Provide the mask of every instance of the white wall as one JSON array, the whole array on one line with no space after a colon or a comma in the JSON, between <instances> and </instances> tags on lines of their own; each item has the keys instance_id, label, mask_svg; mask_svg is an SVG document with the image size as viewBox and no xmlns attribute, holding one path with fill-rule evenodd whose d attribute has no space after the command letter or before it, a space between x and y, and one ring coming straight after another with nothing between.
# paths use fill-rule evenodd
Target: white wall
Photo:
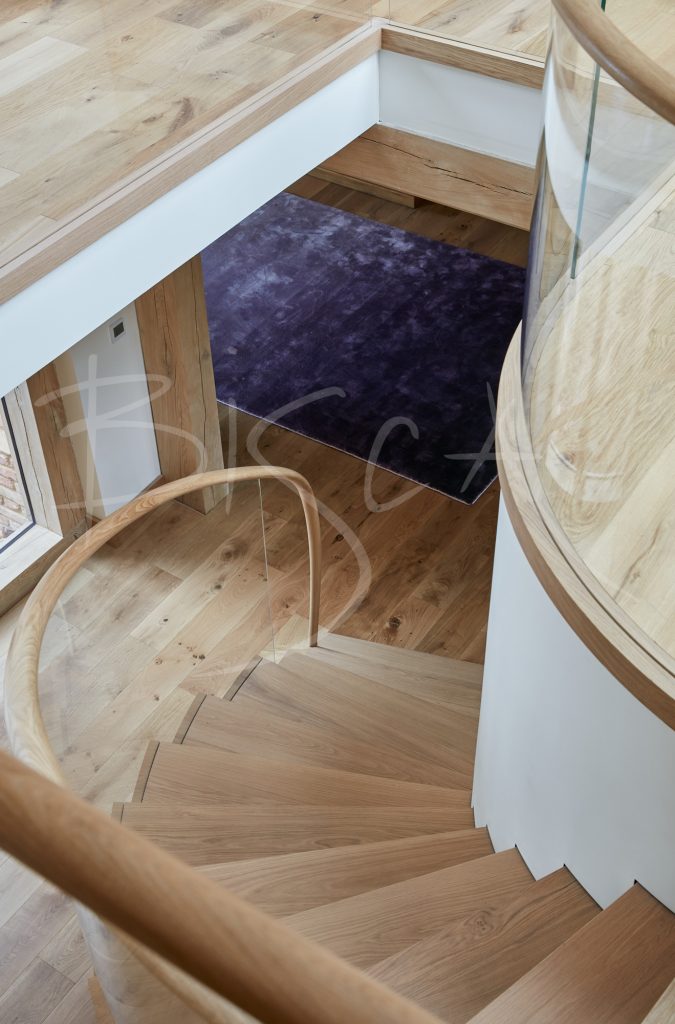
<instances>
[{"instance_id":1,"label":"white wall","mask_svg":"<svg viewBox=\"0 0 675 1024\"><path fill-rule=\"evenodd\" d=\"M517 846L537 879L565 864L599 903L605 907L637 881L675 912L675 733L638 702L594 657L560 615L529 566L503 505L500 510L490 612L473 797L477 826L487 825L496 850Z\"/></svg>"},{"instance_id":2,"label":"white wall","mask_svg":"<svg viewBox=\"0 0 675 1024\"><path fill-rule=\"evenodd\" d=\"M380 56L380 120L385 125L468 149L530 166L536 162L543 118L542 91L490 77L392 52L382 52Z\"/></svg>"},{"instance_id":3,"label":"white wall","mask_svg":"<svg viewBox=\"0 0 675 1024\"><path fill-rule=\"evenodd\" d=\"M99 518L110 513L143 490L159 476L160 470L140 339L134 305L130 305L79 342L55 362L68 417L70 432L84 489L87 512ZM118 340L111 339L110 324L124 320L125 332Z\"/></svg>"}]
</instances>

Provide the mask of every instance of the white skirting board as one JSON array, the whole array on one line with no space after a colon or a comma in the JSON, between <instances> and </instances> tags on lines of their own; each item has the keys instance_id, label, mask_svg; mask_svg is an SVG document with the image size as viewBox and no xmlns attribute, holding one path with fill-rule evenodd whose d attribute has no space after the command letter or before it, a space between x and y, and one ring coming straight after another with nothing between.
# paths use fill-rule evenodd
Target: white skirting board
<instances>
[{"instance_id":1,"label":"white skirting board","mask_svg":"<svg viewBox=\"0 0 675 1024\"><path fill-rule=\"evenodd\" d=\"M487 826L497 852L516 845L537 879L565 864L600 905L607 906L637 881L675 912L675 732L639 703L588 650L555 608L526 560L503 504L500 510L473 794L476 825Z\"/></svg>"}]
</instances>

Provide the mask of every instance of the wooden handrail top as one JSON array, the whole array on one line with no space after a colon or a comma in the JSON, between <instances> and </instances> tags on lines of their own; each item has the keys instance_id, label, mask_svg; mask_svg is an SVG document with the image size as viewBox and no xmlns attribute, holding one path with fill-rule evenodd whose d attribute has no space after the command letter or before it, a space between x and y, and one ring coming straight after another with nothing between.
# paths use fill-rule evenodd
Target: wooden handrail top
<instances>
[{"instance_id":1,"label":"wooden handrail top","mask_svg":"<svg viewBox=\"0 0 675 1024\"><path fill-rule=\"evenodd\" d=\"M293 488L301 499L307 528L309 552L309 647L317 644L320 594L320 525L315 497L307 480L295 471L278 467L251 466L205 472L167 483L137 497L103 520L75 541L50 568L32 593L23 610L12 638L5 669L5 721L12 751L19 758L56 782L66 784L47 735L40 708L38 683L40 652L44 634L52 612L67 584L83 564L98 550L126 527L162 505L193 491L208 487L264 480L281 480Z\"/></svg>"},{"instance_id":2,"label":"wooden handrail top","mask_svg":"<svg viewBox=\"0 0 675 1024\"><path fill-rule=\"evenodd\" d=\"M628 38L612 20L610 14L604 14L597 0L553 0L554 7L572 34L591 58L630 93L652 110L670 122L675 124L675 76L652 59Z\"/></svg>"},{"instance_id":3,"label":"wooden handrail top","mask_svg":"<svg viewBox=\"0 0 675 1024\"><path fill-rule=\"evenodd\" d=\"M117 927L265 1024L437 1024L439 1020L373 980L355 968L213 882L136 833L129 830L6 753L0 752L0 847Z\"/></svg>"}]
</instances>

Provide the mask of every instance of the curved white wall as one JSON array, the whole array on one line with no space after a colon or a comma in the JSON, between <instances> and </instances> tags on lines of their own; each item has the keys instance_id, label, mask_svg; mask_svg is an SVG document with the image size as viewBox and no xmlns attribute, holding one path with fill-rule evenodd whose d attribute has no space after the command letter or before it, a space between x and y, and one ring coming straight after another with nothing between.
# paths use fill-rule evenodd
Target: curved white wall
<instances>
[{"instance_id":1,"label":"curved white wall","mask_svg":"<svg viewBox=\"0 0 675 1024\"><path fill-rule=\"evenodd\" d=\"M602 907L608 905L637 881L675 912L675 733L633 697L590 652L563 619L536 578L516 538L504 505L499 518L473 797L477 826L487 825L496 851L516 845L537 879L565 864Z\"/></svg>"}]
</instances>

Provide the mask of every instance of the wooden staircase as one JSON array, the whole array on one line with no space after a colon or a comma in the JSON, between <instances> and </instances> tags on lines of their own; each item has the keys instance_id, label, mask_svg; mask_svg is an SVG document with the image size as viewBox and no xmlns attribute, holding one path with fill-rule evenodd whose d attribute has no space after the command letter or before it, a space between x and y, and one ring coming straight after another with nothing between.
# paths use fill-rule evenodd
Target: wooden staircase
<instances>
[{"instance_id":1,"label":"wooden staircase","mask_svg":"<svg viewBox=\"0 0 675 1024\"><path fill-rule=\"evenodd\" d=\"M637 884L607 910L601 910L565 867L535 882L517 849L494 853L486 829L474 828L470 791L480 702L481 667L328 634L317 649L287 654L280 666L261 660L226 700L198 697L173 743L151 743L131 802L114 806L115 817L212 878L447 1022L486 1024L638 1024L655 1012L675 973L675 916Z\"/></svg>"}]
</instances>

